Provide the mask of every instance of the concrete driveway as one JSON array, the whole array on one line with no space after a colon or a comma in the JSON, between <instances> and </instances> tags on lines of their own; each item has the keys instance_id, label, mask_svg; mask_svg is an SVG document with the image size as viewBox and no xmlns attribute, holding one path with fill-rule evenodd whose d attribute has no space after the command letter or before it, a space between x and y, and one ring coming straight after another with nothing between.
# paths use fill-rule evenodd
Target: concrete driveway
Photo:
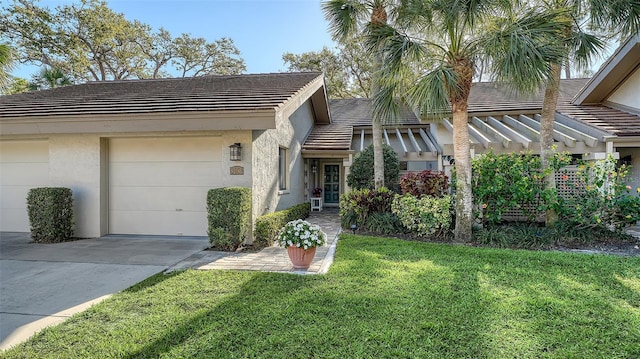
<instances>
[{"instance_id":1,"label":"concrete driveway","mask_svg":"<svg viewBox=\"0 0 640 359\"><path fill-rule=\"evenodd\" d=\"M111 236L54 244L41 244L31 243L27 233L0 232L0 349L5 349L23 341L45 326L56 324L117 292L127 288L159 272L208 247L207 237L120 236Z\"/></svg>"}]
</instances>

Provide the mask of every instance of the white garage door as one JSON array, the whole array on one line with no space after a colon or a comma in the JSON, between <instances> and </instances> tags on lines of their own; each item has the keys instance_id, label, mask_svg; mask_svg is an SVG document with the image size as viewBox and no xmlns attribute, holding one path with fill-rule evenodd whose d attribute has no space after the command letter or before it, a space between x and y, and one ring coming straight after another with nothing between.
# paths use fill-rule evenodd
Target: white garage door
<instances>
[{"instance_id":1,"label":"white garage door","mask_svg":"<svg viewBox=\"0 0 640 359\"><path fill-rule=\"evenodd\" d=\"M112 139L109 145L109 232L113 234L140 234L165 235L205 236L207 231L206 197L208 189L221 186L216 183L221 170L221 137L171 137L169 138L134 138Z\"/></svg>"},{"instance_id":2,"label":"white garage door","mask_svg":"<svg viewBox=\"0 0 640 359\"><path fill-rule=\"evenodd\" d=\"M47 140L31 140L27 141L0 141L0 231L21 232L30 232L27 210L26 199L29 189L36 187L49 186L49 149Z\"/></svg>"}]
</instances>

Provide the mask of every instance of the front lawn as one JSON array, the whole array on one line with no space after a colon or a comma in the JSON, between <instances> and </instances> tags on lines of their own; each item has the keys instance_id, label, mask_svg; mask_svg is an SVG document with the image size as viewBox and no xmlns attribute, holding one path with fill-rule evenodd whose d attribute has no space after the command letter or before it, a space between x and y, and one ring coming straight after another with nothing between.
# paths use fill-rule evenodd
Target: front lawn
<instances>
[{"instance_id":1,"label":"front lawn","mask_svg":"<svg viewBox=\"0 0 640 359\"><path fill-rule=\"evenodd\" d=\"M157 275L123 292L58 326L47 329L25 344L2 354L3 358L418 358L523 358L530 357L629 358L640 357L640 258L477 248L348 235L342 235L330 274L322 276L303 276L287 274L231 271L189 271L168 275Z\"/></svg>"}]
</instances>

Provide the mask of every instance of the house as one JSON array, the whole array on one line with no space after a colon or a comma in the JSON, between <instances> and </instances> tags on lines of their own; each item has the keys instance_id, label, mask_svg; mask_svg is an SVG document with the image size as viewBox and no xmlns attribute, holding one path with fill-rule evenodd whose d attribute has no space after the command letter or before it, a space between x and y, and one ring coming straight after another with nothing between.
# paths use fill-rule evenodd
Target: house
<instances>
[{"instance_id":1,"label":"house","mask_svg":"<svg viewBox=\"0 0 640 359\"><path fill-rule=\"evenodd\" d=\"M302 146L302 155L310 165L310 176L309 180L312 188L319 187L323 189L323 207L337 207L339 203L339 195L349 190L346 180L355 154L361 151L372 143L371 124L371 100L367 99L357 98L355 99L335 99L330 101L331 122L326 124L317 124L312 131ZM409 170L414 171L428 169L438 169L438 150L429 132L429 125L421 123L414 113L408 109L404 109L394 123L384 126L383 134L385 142L392 147L399 155L401 170Z\"/></svg>"},{"instance_id":2,"label":"house","mask_svg":"<svg viewBox=\"0 0 640 359\"><path fill-rule=\"evenodd\" d=\"M589 160L603 159L610 155L632 166L631 179L633 188L640 187L640 34L629 39L608 59L591 79L562 79L554 125L554 146L558 152L570 152L574 157ZM540 152L540 115L542 110L543 92L520 96L504 84L484 82L473 84L469 99L469 128L472 156L491 151L498 153L508 153L524 151ZM384 141L396 150L404 170L438 169L450 174L454 163L453 152L453 126L448 118L419 120L409 111L405 111L396 122L384 124ZM316 126L303 146L303 155L340 159L344 163L342 168L347 174L353 156L371 142L371 127L370 104L366 99L330 100L331 123Z\"/></svg>"},{"instance_id":3,"label":"house","mask_svg":"<svg viewBox=\"0 0 640 359\"><path fill-rule=\"evenodd\" d=\"M127 234L205 236L207 231L206 194L210 188L233 186L250 187L253 193L252 218L306 201L305 164L301 158L302 145L314 126L329 124L330 120L323 75L319 73L281 73L270 74L98 82L0 97L0 231L29 232L25 196L30 188L44 186L62 186L71 188L74 196L75 234L79 237L96 237L108 234Z\"/></svg>"},{"instance_id":4,"label":"house","mask_svg":"<svg viewBox=\"0 0 640 359\"><path fill-rule=\"evenodd\" d=\"M310 200L313 188L323 188L322 207L339 206L339 195L349 190L346 181L354 156L371 143L371 101L366 99L327 100L323 76L319 73L280 73L91 83L17 95L0 97L0 231L29 231L25 199L29 188L44 186L69 186L74 193L76 233L80 237L95 237L107 234L128 234L206 236L206 193L211 187L241 186L253 189L252 218ZM596 160L611 155L633 166L632 186L640 186L640 36L636 35L625 42L591 79L562 80L554 127L555 148L587 160ZM497 83L475 83L469 98L469 126L472 154L528 151L539 152L542 93L520 96ZM422 120L406 108L396 120L384 123L383 140L397 151L402 171L433 170L450 171L454 164L451 122L447 119Z\"/></svg>"},{"instance_id":5,"label":"house","mask_svg":"<svg viewBox=\"0 0 640 359\"><path fill-rule=\"evenodd\" d=\"M576 95L572 100L570 105L563 106L559 112L564 116L575 118L595 128L608 132L607 145L611 152L618 152L621 162L632 165L631 179L633 188L640 188L640 32L623 43Z\"/></svg>"}]
</instances>

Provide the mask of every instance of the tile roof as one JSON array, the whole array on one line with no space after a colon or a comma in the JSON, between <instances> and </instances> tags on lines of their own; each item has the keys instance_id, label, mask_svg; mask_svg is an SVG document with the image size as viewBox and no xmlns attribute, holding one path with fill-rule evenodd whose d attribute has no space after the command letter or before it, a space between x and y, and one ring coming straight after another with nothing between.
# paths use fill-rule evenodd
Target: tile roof
<instances>
[{"instance_id":1,"label":"tile roof","mask_svg":"<svg viewBox=\"0 0 640 359\"><path fill-rule=\"evenodd\" d=\"M602 105L576 105L565 103L558 103L557 112L578 120L591 126L608 132L614 135L622 137L627 136L640 136L640 116Z\"/></svg>"},{"instance_id":2,"label":"tile roof","mask_svg":"<svg viewBox=\"0 0 640 359\"><path fill-rule=\"evenodd\" d=\"M14 117L103 114L159 113L164 112L259 110L274 109L281 105L314 79L323 75L317 72L297 73L250 74L221 76L204 76L198 77L94 82L8 96L0 96L0 118Z\"/></svg>"},{"instance_id":3,"label":"tile roof","mask_svg":"<svg viewBox=\"0 0 640 359\"><path fill-rule=\"evenodd\" d=\"M613 135L622 136L640 136L640 116L602 105L578 105L570 103L573 98L587 83L590 79L565 79L561 81L557 112L564 115L582 122L597 129L606 131ZM542 107L543 95L542 91L530 96L520 96L509 90L507 86L493 83L474 83L469 98L469 116L512 114L517 113L539 113Z\"/></svg>"},{"instance_id":4,"label":"tile roof","mask_svg":"<svg viewBox=\"0 0 640 359\"><path fill-rule=\"evenodd\" d=\"M351 146L354 127L371 127L371 99L356 98L354 99L334 99L329 102L332 123L327 125L316 125L308 137L303 146L303 150L349 150ZM409 109L405 109L394 124L402 126L422 124L417 118Z\"/></svg>"},{"instance_id":5,"label":"tile roof","mask_svg":"<svg viewBox=\"0 0 640 359\"><path fill-rule=\"evenodd\" d=\"M494 114L505 113L512 113L535 112L541 109L544 95L543 91L529 95L520 95L515 92L506 85L489 82L473 83L469 98L469 115L479 113L490 113ZM571 101L574 95L587 83L588 79L570 79L561 81L558 103Z\"/></svg>"}]
</instances>

